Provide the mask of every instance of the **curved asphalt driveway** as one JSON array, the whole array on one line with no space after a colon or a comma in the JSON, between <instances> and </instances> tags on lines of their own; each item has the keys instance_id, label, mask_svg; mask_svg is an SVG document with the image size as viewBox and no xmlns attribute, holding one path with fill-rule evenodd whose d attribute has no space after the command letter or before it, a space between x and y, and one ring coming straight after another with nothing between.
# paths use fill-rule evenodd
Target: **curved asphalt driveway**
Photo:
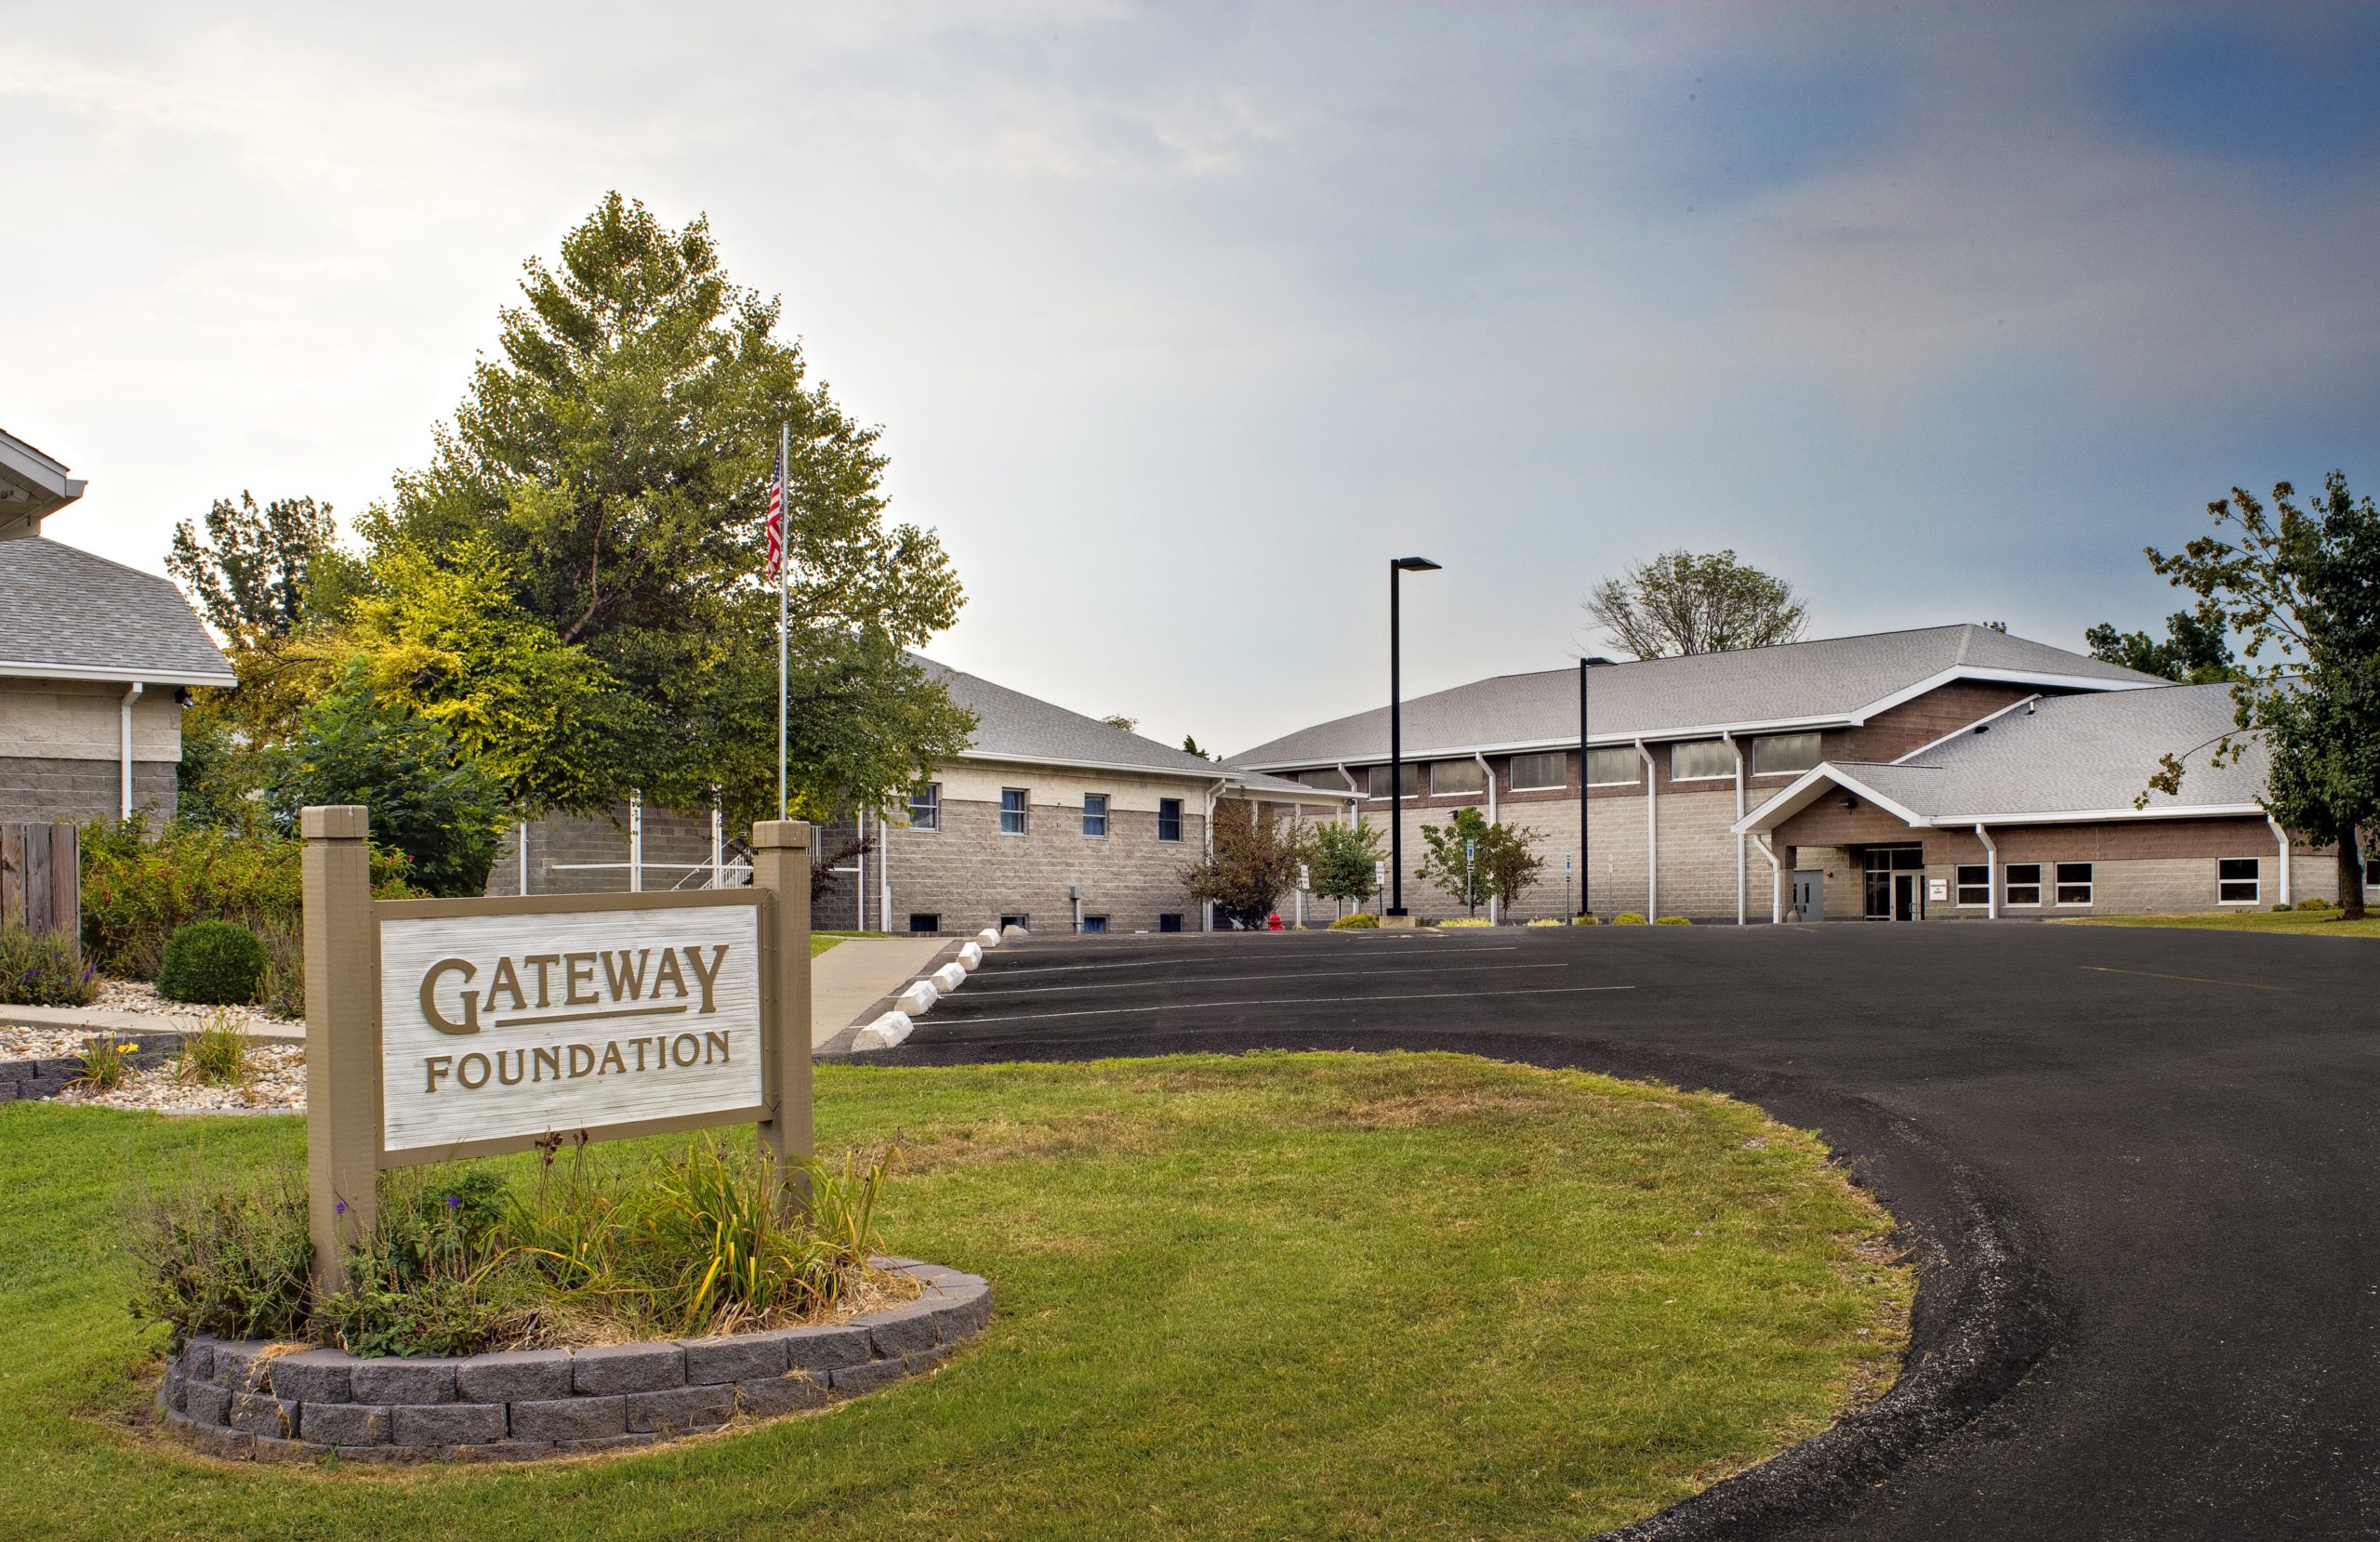
<instances>
[{"instance_id":1,"label":"curved asphalt driveway","mask_svg":"<svg viewBox=\"0 0 2380 1542\"><path fill-rule=\"evenodd\" d=\"M2311 1538L2380 1535L2380 941L2013 925L1670 929L1042 940L1000 949L887 1061L923 1062L1250 1048L1434 1047L1657 1076L1750 1096L1860 1159L1897 1207L1932 1179L1885 1148L1897 1142L1944 1152L1990 1194L2046 1310L2023 1380L1970 1420L1786 1535L1871 1538Z\"/></svg>"}]
</instances>

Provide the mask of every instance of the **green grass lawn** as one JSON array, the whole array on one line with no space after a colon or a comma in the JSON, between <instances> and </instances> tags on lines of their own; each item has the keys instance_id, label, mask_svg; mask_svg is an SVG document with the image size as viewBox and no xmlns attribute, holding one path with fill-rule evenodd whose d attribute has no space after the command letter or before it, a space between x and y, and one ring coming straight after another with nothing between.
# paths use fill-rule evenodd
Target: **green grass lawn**
<instances>
[{"instance_id":1,"label":"green grass lawn","mask_svg":"<svg viewBox=\"0 0 2380 1542\"><path fill-rule=\"evenodd\" d=\"M902 935L880 931L857 931L853 930L824 931L813 930L811 935L811 956L814 958L845 939L857 938L880 939Z\"/></svg>"},{"instance_id":2,"label":"green grass lawn","mask_svg":"<svg viewBox=\"0 0 2380 1542\"><path fill-rule=\"evenodd\" d=\"M2224 929L2346 937L2380 937L2380 916L2368 915L2360 920L2342 921L2336 910L2313 912L2280 912L2241 910L2217 913L2100 916L2060 918L2056 924L2089 926L2134 926Z\"/></svg>"},{"instance_id":3,"label":"green grass lawn","mask_svg":"<svg viewBox=\"0 0 2380 1542\"><path fill-rule=\"evenodd\" d=\"M1652 1511L1818 1429L1890 1381L1903 1347L1911 1280L1884 1246L1889 1220L1826 1163L1818 1141L1726 1100L1456 1056L1261 1055L1036 1067L819 1068L817 1127L829 1153L896 1142L906 1155L880 1215L891 1249L988 1275L998 1307L985 1336L936 1374L819 1415L608 1460L411 1471L214 1465L157 1439L148 1412L160 1335L129 1323L120 1219L143 1192L198 1172L302 1166L303 1126L295 1118L168 1118L40 1104L0 1106L0 1449L10 1454L9 1526L57 1536L710 1537L820 1534L850 1537L1572 1537Z\"/></svg>"}]
</instances>

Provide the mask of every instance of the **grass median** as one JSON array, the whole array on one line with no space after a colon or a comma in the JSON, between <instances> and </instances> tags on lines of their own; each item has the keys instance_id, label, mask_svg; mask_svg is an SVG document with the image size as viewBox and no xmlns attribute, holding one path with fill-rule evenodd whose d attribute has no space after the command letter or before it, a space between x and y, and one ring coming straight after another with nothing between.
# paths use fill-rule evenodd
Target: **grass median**
<instances>
[{"instance_id":1,"label":"grass median","mask_svg":"<svg viewBox=\"0 0 2380 1542\"><path fill-rule=\"evenodd\" d=\"M817 1415L611 1459L495 1469L346 1470L208 1464L147 1432L156 1340L125 1316L124 1216L141 1193L193 1173L303 1166L303 1124L291 1118L185 1119L20 1103L0 1115L0 1447L12 1453L11 1521L46 1535L721 1537L820 1527L852 1536L1572 1537L1650 1512L1816 1431L1891 1381L1904 1343L1911 1278L1888 1252L1889 1219L1826 1162L1817 1140L1725 1099L1457 1056L1266 1055L948 1069L820 1067L816 1100L822 1153L897 1145L906 1157L879 1214L892 1250L989 1275L998 1311L985 1337L935 1375Z\"/></svg>"},{"instance_id":2,"label":"grass median","mask_svg":"<svg viewBox=\"0 0 2380 1542\"><path fill-rule=\"evenodd\" d=\"M2233 912L2075 917L2057 918L2054 924L2082 926L2131 926L2251 931L2270 933L2343 937L2380 937L2380 916L2370 916L2355 920L2343 920L2336 911L2281 912L2241 910Z\"/></svg>"}]
</instances>

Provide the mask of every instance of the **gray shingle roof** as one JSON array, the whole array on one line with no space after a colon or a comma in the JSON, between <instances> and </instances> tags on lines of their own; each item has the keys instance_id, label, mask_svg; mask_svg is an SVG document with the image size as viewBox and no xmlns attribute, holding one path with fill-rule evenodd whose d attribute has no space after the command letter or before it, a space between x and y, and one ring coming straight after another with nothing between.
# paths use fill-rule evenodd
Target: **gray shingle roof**
<instances>
[{"instance_id":1,"label":"gray shingle roof","mask_svg":"<svg viewBox=\"0 0 2380 1542\"><path fill-rule=\"evenodd\" d=\"M1688 735L1756 723L1844 719L1910 686L1953 669L1998 673L2030 682L2088 679L2122 687L2154 682L2154 678L2055 647L1975 626L1962 625L1812 641L1726 652L1623 663L1591 671L1591 727L1593 739ZM1415 758L1494 746L1576 744L1579 724L1577 670L1566 669L1498 677L1406 701L1403 715L1405 752ZM1387 755L1387 709L1383 706L1302 730L1226 758L1230 766L1293 767L1383 759Z\"/></svg>"},{"instance_id":2,"label":"gray shingle roof","mask_svg":"<svg viewBox=\"0 0 2380 1542\"><path fill-rule=\"evenodd\" d=\"M2219 770L2208 766L2215 745L2235 726L2229 686L2214 684L2046 698L2029 714L2020 709L1991 718L1985 732L1965 731L1889 765L1844 763L1842 772L1927 819L2130 811L2166 753L2178 757L2186 766L2180 795L2153 794L2145 812L2253 806L2265 788L2269 761L2261 741L2251 738L2242 758Z\"/></svg>"},{"instance_id":3,"label":"gray shingle roof","mask_svg":"<svg viewBox=\"0 0 2380 1542\"><path fill-rule=\"evenodd\" d=\"M170 684L231 684L231 669L178 588L165 577L142 573L45 537L0 541L0 671L20 675L54 670L61 675Z\"/></svg>"},{"instance_id":4,"label":"gray shingle roof","mask_svg":"<svg viewBox=\"0 0 2380 1542\"><path fill-rule=\"evenodd\" d=\"M915 661L945 687L956 703L976 713L979 720L970 750L984 757L1014 757L1030 761L1067 761L1105 768L1141 770L1216 779L1227 774L1221 765L961 671L913 655Z\"/></svg>"}]
</instances>

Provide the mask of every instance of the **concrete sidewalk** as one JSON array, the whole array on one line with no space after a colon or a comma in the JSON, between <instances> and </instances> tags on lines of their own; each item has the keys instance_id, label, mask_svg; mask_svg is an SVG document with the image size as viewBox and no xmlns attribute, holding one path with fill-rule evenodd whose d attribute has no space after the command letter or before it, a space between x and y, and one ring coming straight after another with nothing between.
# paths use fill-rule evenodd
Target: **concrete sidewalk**
<instances>
[{"instance_id":1,"label":"concrete sidewalk","mask_svg":"<svg viewBox=\"0 0 2380 1542\"><path fill-rule=\"evenodd\" d=\"M955 953L962 939L935 936L876 939L849 937L812 961L813 1048L882 1010L885 1000L929 972L938 956L947 951Z\"/></svg>"},{"instance_id":2,"label":"concrete sidewalk","mask_svg":"<svg viewBox=\"0 0 2380 1542\"><path fill-rule=\"evenodd\" d=\"M92 1032L166 1033L190 1032L209 1024L218 1008L195 1005L171 1012L139 1012L87 1008L0 1005L0 1025ZM302 1043L306 1035L305 1022L234 1013L231 1021L249 1036L263 1041Z\"/></svg>"}]
</instances>

